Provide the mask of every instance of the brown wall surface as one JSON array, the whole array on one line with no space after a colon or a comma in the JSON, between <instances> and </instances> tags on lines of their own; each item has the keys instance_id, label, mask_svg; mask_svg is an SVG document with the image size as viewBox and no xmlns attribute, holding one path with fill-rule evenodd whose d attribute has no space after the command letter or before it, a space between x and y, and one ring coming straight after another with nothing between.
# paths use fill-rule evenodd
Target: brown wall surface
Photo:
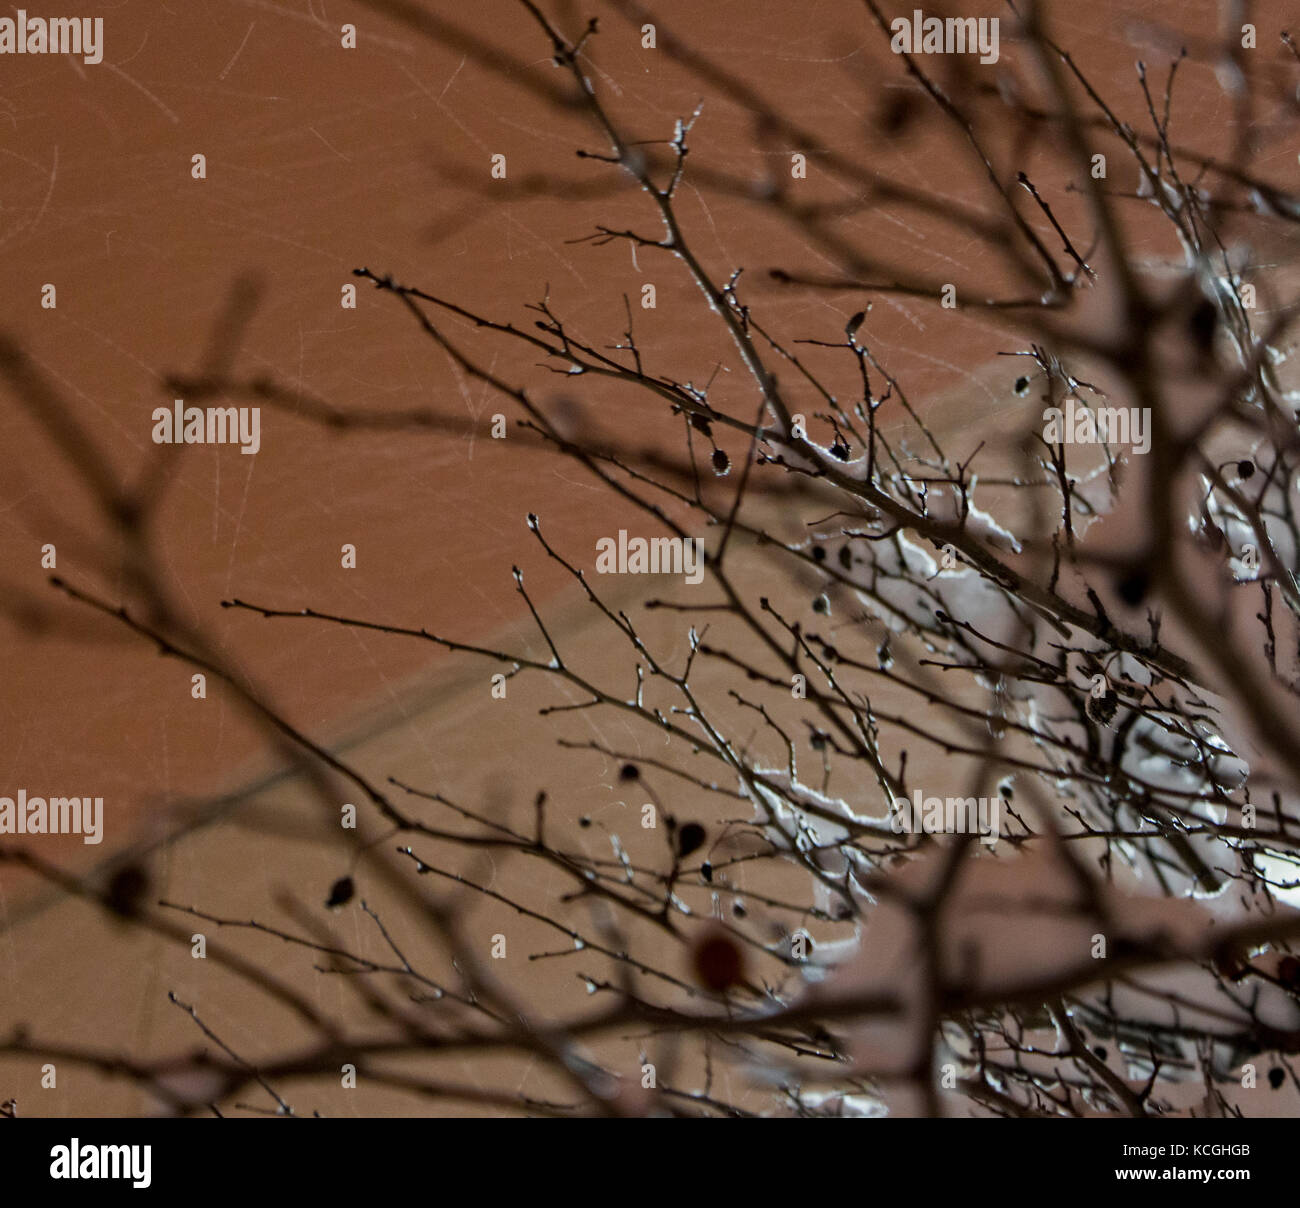
<instances>
[{"instance_id":1,"label":"brown wall surface","mask_svg":"<svg viewBox=\"0 0 1300 1208\"><path fill-rule=\"evenodd\" d=\"M612 767L566 759L534 719L546 685L513 689L508 714L488 700L482 663L387 635L259 618L220 607L230 597L426 628L465 641L512 640L543 654L509 570L518 564L535 602L593 660L619 658L566 575L530 537L524 515L536 512L558 549L590 569L594 539L629 523L571 462L541 454L512 427L517 413L425 339L397 301L359 281L357 309L341 309L340 292L361 265L523 327L541 298L597 345L622 339L627 294L644 354L701 383L718 374L718 402L752 411L752 384L680 264L649 249L576 242L600 224L658 234L646 197L573 149L604 150L586 123L542 106L520 79L555 80L544 38L512 0L425 5L527 66L497 72L365 4L218 0L183 4L77 2L76 12L105 17L103 64L56 56L0 59L0 325L124 481L152 463L151 411L179 396L167 377L199 370L237 281L256 280L261 291L234 352L233 375L271 378L291 401L262 409L261 450L183 448L150 523L159 562L180 608L304 730L328 747L341 743L370 771L526 814L539 783L560 797L561 816L602 818L590 842L621 826ZM117 605L125 584L98 566L106 531L70 458L6 384L0 385L0 582L11 604L0 626L0 793L94 794L105 799L104 845L44 837L38 852L78 873L103 877L122 852L144 850L158 895L224 916L280 917L286 891L315 906L348 862L307 793L220 683L194 701L188 668L50 587L40 547L56 544L59 575ZM251 1060L293 1036L293 1024L178 948L134 933L0 864L0 1027L160 1054L196 1041L193 1025L165 996L201 1003ZM903 76L862 6L841 1L667 0L655 9L663 24L839 148L888 167L898 181L982 205L980 174L933 113L902 143L881 135L874 117ZM784 290L765 277L770 266L819 270L796 235L747 202L692 183L694 165L751 179L786 170L790 149L768 142L736 103L641 43L637 28L601 4L556 7L570 30L592 9L603 22L592 47L598 85L647 138L662 138L705 97L693 137L682 210L703 261L720 277L744 266L747 298L782 333L835 335L862 302L856 294ZM983 313L938 319L933 306L883 297L869 319L873 344L939 431L972 447L1022 419L1003 331ZM1167 63L1171 28L1215 30L1216 3L1051 3L1052 27L1135 125L1146 112L1132 64L1137 55ZM461 322L447 330L492 372L550 402L573 395L592 421L666 446L680 431L622 389L571 391L530 353ZM32 1061L0 1060L0 1093L31 1115L138 1113L156 1108L125 1082L71 1071L47 1092ZM925 223L859 218L862 243L994 289L988 251ZM1209 154L1224 152L1229 107L1208 66L1186 65L1173 133ZM310 399L355 413L425 407L473 426L467 432L338 432L309 418ZM289 966L325 1006L354 1010L348 988L268 937L221 935ZM328 1114L439 1110L385 1091L354 1100L323 1084L312 1104ZM518 1083L518 1064L451 1062L446 1077L473 1087ZM1064 221L1082 213L1048 147L1031 153ZM518 973L520 993L543 1000L574 972L546 962ZM1295 147L1267 143L1261 169L1294 177ZM1179 254L1163 233L1147 246L1153 266ZM842 186L811 178L808 197L843 198ZM378 939L349 914L353 940L377 952ZM1272 58L1280 12L1258 18ZM510 416L510 439L489 439L490 416ZM357 545L356 570L339 567L342 543ZM629 727L602 737L623 744L647 741ZM342 23L357 24L357 49L340 47ZM637 306L644 283L658 289L654 311ZM507 181L489 175L492 155L507 156ZM192 155L206 155L206 180L191 178ZM45 284L57 287L57 309L40 306Z\"/></svg>"}]
</instances>

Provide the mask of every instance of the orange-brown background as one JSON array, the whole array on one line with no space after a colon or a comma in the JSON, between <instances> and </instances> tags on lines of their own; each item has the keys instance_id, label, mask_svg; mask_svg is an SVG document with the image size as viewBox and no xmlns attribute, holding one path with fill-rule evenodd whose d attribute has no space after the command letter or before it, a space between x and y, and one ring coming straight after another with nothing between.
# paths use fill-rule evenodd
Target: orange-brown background
<instances>
[{"instance_id":1,"label":"orange-brown background","mask_svg":"<svg viewBox=\"0 0 1300 1208\"><path fill-rule=\"evenodd\" d=\"M508 760L513 729L477 748L437 715L445 656L376 635L266 622L219 608L225 596L349 613L477 640L515 624L523 614L508 568L519 563L539 598L563 606L563 578L530 539L523 516L533 510L569 555L589 566L593 540L621 522L573 464L486 437L492 413L517 414L421 337L395 300L360 285L358 310L340 309L340 289L362 264L517 324L547 289L555 310L598 344L622 337L622 297L653 281L659 306L634 316L647 353L699 383L720 370L719 401L752 408L733 355L679 264L646 250L572 243L600 223L658 234L642 194L516 196L531 173L578 182L607 182L611 170L573 156L575 146L604 151L589 126L543 107L527 89L359 4L225 0L197 3L62 4L61 9L105 17L105 62L0 57L0 323L56 386L123 475L135 474L152 453L150 411L172 400L164 375L196 369L234 280L255 275L264 293L244 336L236 367L355 410L426 406L479 423L474 436L333 434L302 418L264 408L261 453L251 458L230 447L188 449L157 520L157 548L182 601L305 730L329 742L402 719L429 782L483 783L492 767L466 767L467 757ZM75 476L6 391L0 390L0 575L12 600L38 604L38 628L0 624L0 792L102 795L107 805L103 848L49 838L39 850L85 870L189 802L242 789L275 766L219 686L202 702L190 699L188 669L105 625L66 631L78 613L53 596L38 562L43 542L60 544L59 573L85 583L64 523L94 521ZM863 7L852 2L674 1L658 6L663 23L842 149L888 165L901 181L987 206L974 171L933 116L900 149L875 132L871 118L901 73ZM661 138L704 97L690 160L758 179L789 154L758 145L748 116L659 53L641 49L639 32L597 3L596 82L644 138ZM919 402L972 441L995 435L1007 397L974 370L1008 343L985 318L942 318L924 304L887 299L873 309L871 341ZM742 202L695 191L688 174L681 205L699 254L719 277L743 265L750 290L785 333L834 338L860 297L782 292L762 279L769 265L821 270L780 225ZM1150 31L1163 25L1214 36L1216 4L1049 4L1054 29L1135 125L1145 111L1131 63L1139 53L1164 67ZM0 909L12 919L0 995L7 1019L39 1017L55 999L89 992L74 973L70 914L42 926L32 881L0 867ZM931 228L861 216L863 244L977 281L985 252ZM538 30L510 0L454 5L428 6L508 50L541 79L558 80ZM1216 152L1225 146L1229 107L1207 66L1188 65L1175 110L1175 139ZM527 354L451 326L485 365L551 401L568 388ZM609 425L645 424L643 406L624 390L579 395ZM1269 144L1263 163L1284 182L1295 178L1295 147ZM1274 60L1282 5L1259 12L1261 56ZM1061 214L1080 213L1040 156ZM225 849L234 866L261 858L256 844ZM812 178L808 196L844 196L841 186ZM341 543L357 544L358 569L339 569ZM490 180L489 158L507 155L508 182ZM344 21L358 25L358 49L339 46ZM191 179L192 154L207 156L207 180ZM57 310L39 306L44 283L58 287ZM133 1020L129 996L99 1004ZM587 7L559 10L571 31ZM969 4L970 13L1007 14L993 3ZM92 1110L74 1095L59 1110Z\"/></svg>"}]
</instances>

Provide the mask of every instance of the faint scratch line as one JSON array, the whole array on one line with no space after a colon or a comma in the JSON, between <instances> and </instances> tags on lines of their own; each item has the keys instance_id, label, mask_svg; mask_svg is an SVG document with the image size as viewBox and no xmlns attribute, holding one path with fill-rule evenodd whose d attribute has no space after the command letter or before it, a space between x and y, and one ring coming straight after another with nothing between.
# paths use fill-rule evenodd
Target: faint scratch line
<instances>
[{"instance_id":1,"label":"faint scratch line","mask_svg":"<svg viewBox=\"0 0 1300 1208\"><path fill-rule=\"evenodd\" d=\"M439 104L447 92L465 64L468 56L464 55L460 63L450 77L437 99Z\"/></svg>"},{"instance_id":2,"label":"faint scratch line","mask_svg":"<svg viewBox=\"0 0 1300 1208\"><path fill-rule=\"evenodd\" d=\"M59 150L56 144L53 149L52 163L49 173L49 181L46 193L37 214L31 222L17 227L0 241L2 247L19 234L25 231L33 231L39 224L47 210L54 188L57 175Z\"/></svg>"},{"instance_id":3,"label":"faint scratch line","mask_svg":"<svg viewBox=\"0 0 1300 1208\"><path fill-rule=\"evenodd\" d=\"M327 148L346 162L351 162L350 158L336 148L317 130L313 127L308 127L309 130L318 137Z\"/></svg>"},{"instance_id":4,"label":"faint scratch line","mask_svg":"<svg viewBox=\"0 0 1300 1208\"><path fill-rule=\"evenodd\" d=\"M233 594L233 573L238 545L242 535L242 525L248 504L254 467L250 463L244 486L231 540L226 573L226 595ZM219 496L214 501L214 511L221 511Z\"/></svg>"},{"instance_id":5,"label":"faint scratch line","mask_svg":"<svg viewBox=\"0 0 1300 1208\"><path fill-rule=\"evenodd\" d=\"M49 182L47 190L39 211L28 229L34 230L39 224L46 212L54 189L57 174L59 155L59 148L56 144L53 149L52 160L49 176Z\"/></svg>"},{"instance_id":6,"label":"faint scratch line","mask_svg":"<svg viewBox=\"0 0 1300 1208\"><path fill-rule=\"evenodd\" d=\"M244 49L255 26L255 20L249 26L244 37L236 51L225 67L217 77L219 81L224 81L236 61Z\"/></svg>"},{"instance_id":7,"label":"faint scratch line","mask_svg":"<svg viewBox=\"0 0 1300 1208\"><path fill-rule=\"evenodd\" d=\"M174 124L180 124L180 118L155 95L132 77L113 64L105 64L109 70L129 83L155 104Z\"/></svg>"}]
</instances>

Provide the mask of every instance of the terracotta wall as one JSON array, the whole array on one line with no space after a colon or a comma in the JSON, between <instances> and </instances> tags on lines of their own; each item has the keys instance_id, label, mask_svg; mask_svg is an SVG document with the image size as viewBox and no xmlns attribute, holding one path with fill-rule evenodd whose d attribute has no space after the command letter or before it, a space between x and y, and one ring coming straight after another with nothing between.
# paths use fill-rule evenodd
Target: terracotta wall
<instances>
[{"instance_id":1,"label":"terracotta wall","mask_svg":"<svg viewBox=\"0 0 1300 1208\"><path fill-rule=\"evenodd\" d=\"M197 370L237 280L261 288L233 363L238 375L268 375L288 392L359 412L427 406L474 425L469 434L338 433L291 411L264 409L257 456L226 447L185 449L151 521L159 561L180 605L302 728L327 743L348 742L369 767L523 805L535 780L549 781L570 813L612 811L610 770L563 763L532 724L534 697L512 699L509 719L492 713L471 663L385 636L264 620L220 608L230 596L426 627L471 642L507 632L538 646L509 573L513 563L565 633L591 634L571 586L526 531L527 512L578 562L627 519L571 464L487 434L492 413L515 414L424 339L397 302L362 285L355 311L339 304L352 270L363 265L522 326L540 298L598 343L622 336L623 298L655 284L657 308L635 312L645 356L701 383L717 373L720 404L753 405L734 353L679 264L648 249L574 242L600 224L656 232L646 200L573 148L603 149L581 121L542 107L527 87L366 7L235 0L176 5L78 2L77 11L105 17L105 59L95 66L64 57L0 58L0 324L118 474L129 481L153 456L151 411L178 396L167 377ZM190 670L52 590L40 547L56 544L59 575L116 603L124 584L94 569L106 530L67 456L5 384L0 391L0 576L13 613L0 626L0 790L103 796L107 836L99 848L49 837L40 853L94 877L143 844L159 889L216 912L246 913L288 887L315 902L346 857L322 838L311 805L220 685L192 700ZM285 1034L277 1017L222 981L203 987L189 955L108 925L83 905L53 900L30 877L0 866L0 1024L157 1052L194 1036L164 992L208 996L217 1018L254 1049ZM658 7L661 22L837 146L964 204L985 195L937 116L892 142L876 121L901 75L858 4L673 0ZM973 445L1020 418L1005 335L985 316L938 317L931 306L899 298L876 301L868 326L874 345L938 428ZM689 162L747 178L785 169L790 149L765 143L735 103L641 43L637 29L607 10L592 50L613 109L649 138L664 138L704 95ZM744 266L747 298L787 334L836 333L862 302L855 294L789 291L765 279L767 267L822 269L790 231L749 203L696 187L687 173L682 209L702 259L720 276ZM1047 5L1055 30L1133 122L1144 114L1132 60L1167 62L1165 24L1210 36L1219 6L1205 2L1132 6L1106 2ZM447 329L493 372L550 402L570 396L596 422L667 442L678 433L624 390L574 390L512 344L456 324ZM992 283L990 253L933 225L865 214L856 237L924 269ZM32 1115L147 1111L134 1090L80 1074L45 1093L29 1063L0 1060L0 1100L13 1093ZM429 5L527 65L527 78L553 82L545 43L511 0L484 0L472 6ZM1227 103L1205 65L1184 68L1174 133L1210 153L1223 150ZM1080 213L1048 146L1031 157L1066 220ZM321 1088L330 1112L413 1109L381 1095L359 1106ZM1295 147L1269 143L1263 169L1294 176ZM174 846L152 846L195 815L219 819ZM1178 250L1134 221L1153 263ZM842 197L837 185L812 178L808 197ZM569 183L556 192L527 188L542 173ZM347 989L325 981L321 1002L348 1002ZM356 570L340 568L341 544L357 545ZM342 23L357 24L357 49L340 46ZM1259 19L1270 57L1278 15ZM491 179L492 155L507 156L507 181ZM993 142L1007 155L1016 132L993 129ZM57 309L40 305L46 283L57 287ZM206 180L192 178L193 155L206 156ZM452 1071L483 1086L491 1071Z\"/></svg>"}]
</instances>

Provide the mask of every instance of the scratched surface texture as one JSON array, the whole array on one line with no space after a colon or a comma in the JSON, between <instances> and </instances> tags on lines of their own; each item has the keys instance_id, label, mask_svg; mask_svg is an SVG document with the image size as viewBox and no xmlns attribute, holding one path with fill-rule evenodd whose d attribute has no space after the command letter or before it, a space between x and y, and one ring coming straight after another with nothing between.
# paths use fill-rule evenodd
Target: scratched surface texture
<instances>
[{"instance_id":1,"label":"scratched surface texture","mask_svg":"<svg viewBox=\"0 0 1300 1208\"><path fill-rule=\"evenodd\" d=\"M104 797L105 842L43 837L40 854L93 880L125 852L145 851L158 895L226 914L274 913L286 892L316 906L349 857L330 840L315 804L221 684L192 700L191 669L51 586L40 548L55 544L60 577L114 605L129 592L83 473L72 432L123 482L155 463L151 411L181 396L173 379L201 372L215 347L233 377L274 382L282 404L262 406L261 449L182 448L148 502L150 543L178 610L308 735L346 750L369 770L525 814L538 786L614 831L622 809L612 767L568 762L536 724L536 707L557 701L539 684L494 712L480 663L380 634L265 620L220 606L235 597L427 628L465 641L512 640L543 653L510 573L515 564L555 627L597 658L627 657L591 621L569 579L528 534L528 511L567 555L589 568L595 539L636 521L569 461L541 454L512 428L518 413L426 339L397 300L358 282L358 307L341 308L341 290L362 265L521 327L541 300L596 344L622 339L627 296L645 357L696 383L714 382L715 404L751 414L757 399L732 346L680 265L652 249L580 241L599 224L659 234L645 195L575 149L606 150L585 120L546 106L523 80L555 83L546 41L513 0L426 4L503 51L498 70L459 46L438 45L385 12L341 0L77 3L106 22L102 64L61 57L0 58L0 327L61 408L36 414L8 378L0 386L0 583L10 603L0 624L0 791ZM174 947L114 925L8 866L0 869L0 1025L156 1054L197 1039L166 993L199 1003L250 1058L292 1035L292 1019ZM640 45L639 27L600 3L556 7L568 29L597 14L590 73L616 112L649 139L662 139L700 103L680 205L694 248L717 277L742 267L746 301L782 334L835 338L863 301L851 292L797 291L772 282L766 270L828 267L786 223L703 182L704 169L756 180L788 172L789 157L726 92ZM937 115L922 116L904 141L881 134L878 117L903 77L863 7L844 0L663 0L656 17L831 144L963 205L983 205L979 171ZM984 314L939 315L929 303L877 297L865 330L935 428L972 449L1024 420L1006 335ZM1132 61L1168 62L1163 26L1215 29L1213 3L1049 3L1052 27L1136 125L1145 112ZM647 445L678 440L680 429L625 390L576 389L521 347L456 322L447 328L492 373ZM988 249L883 210L853 217L852 237L933 273L999 284ZM46 1092L32 1063L0 1059L0 1094L34 1115L135 1113L157 1109L123 1080L70 1072ZM1208 154L1223 151L1228 104L1208 67L1187 66L1174 132ZM341 431L319 421L318 403L363 414L426 407L467 424L462 432ZM348 1097L322 1081L305 1107L336 1114L448 1109L385 1092ZM312 978L309 960L253 935L247 951L294 965L324 1008L360 1011L342 978ZM1081 212L1049 147L1029 164L1067 222ZM519 1065L455 1060L447 1077L473 1088L520 1081ZM538 1001L574 979L573 963L542 962L518 975ZM1179 249L1154 227L1141 252L1157 272ZM1279 144L1260 163L1294 175L1296 149ZM808 198L852 200L843 187L810 178ZM599 735L612 743L650 743L627 727ZM511 437L488 438L493 413L509 415ZM346 921L358 945L373 942L362 915ZM357 24L357 49L339 45L344 22ZM340 568L342 544L357 546L356 569ZM643 284L656 285L656 309L639 307ZM553 872L513 871L547 889ZM509 164L505 182L489 175L496 154ZM46 283L57 287L57 308L40 306ZM206 156L206 179L192 178L193 155ZM992 133L1004 155L1018 132Z\"/></svg>"}]
</instances>

